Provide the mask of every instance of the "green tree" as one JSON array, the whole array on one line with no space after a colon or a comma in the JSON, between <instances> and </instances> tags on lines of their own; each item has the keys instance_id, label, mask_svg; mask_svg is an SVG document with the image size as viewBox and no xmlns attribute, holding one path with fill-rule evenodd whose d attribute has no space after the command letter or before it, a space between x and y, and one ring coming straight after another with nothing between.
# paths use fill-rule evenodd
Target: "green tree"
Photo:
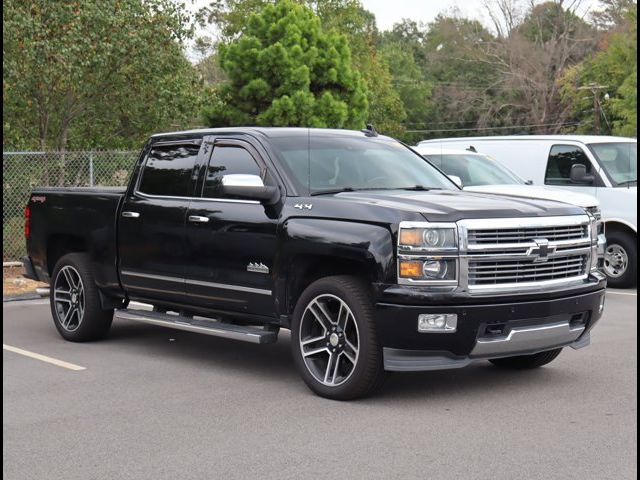
<instances>
[{"instance_id":1,"label":"green tree","mask_svg":"<svg viewBox=\"0 0 640 480\"><path fill-rule=\"evenodd\" d=\"M405 124L408 130L425 128L433 119L433 107L432 100L433 86L417 63L416 56L421 54L421 45L412 34L420 32L408 32L404 29L410 23L404 22L395 26L391 32L385 32L381 37L379 49L384 59L388 63L393 80L393 84L402 103L406 116ZM409 143L414 143L424 138L423 134L400 132L400 138Z\"/></svg>"},{"instance_id":2,"label":"green tree","mask_svg":"<svg viewBox=\"0 0 640 480\"><path fill-rule=\"evenodd\" d=\"M210 126L247 124L347 128L362 128L367 120L368 109L365 85L358 72L353 69L350 50L346 38L334 31L324 32L319 19L309 8L289 0L284 0L265 6L260 13L251 14L240 34L229 42L219 45L220 64L230 80L221 85L217 92L218 101L205 108L205 117Z\"/></svg>"},{"instance_id":3,"label":"green tree","mask_svg":"<svg viewBox=\"0 0 640 480\"><path fill-rule=\"evenodd\" d=\"M601 41L602 49L582 62L567 70L560 81L563 102L573 113L575 120L581 124L576 130L582 133L594 133L594 105L593 96L582 88L594 84L602 88L601 94L608 93L610 98L608 102L601 99L598 104L598 113L602 118L602 133L612 133L630 136L637 136L637 4L631 4L625 14L626 21L615 26Z\"/></svg>"},{"instance_id":4,"label":"green tree","mask_svg":"<svg viewBox=\"0 0 640 480\"><path fill-rule=\"evenodd\" d=\"M37 148L44 149L137 147L150 132L187 126L198 116L199 76L183 54L183 42L192 32L183 6L170 0L93 0L54 2L47 0L6 0L3 4L3 147L8 148Z\"/></svg>"},{"instance_id":5,"label":"green tree","mask_svg":"<svg viewBox=\"0 0 640 480\"><path fill-rule=\"evenodd\" d=\"M367 88L368 113L367 122L374 124L379 131L391 135L401 135L404 130L402 123L407 117L401 100L394 86L387 59L381 55L377 48L378 35L374 15L363 8L359 0L294 0L294 3L306 6L315 12L318 16L325 31L335 30L345 36L351 52L353 68L359 72ZM224 41L228 42L238 37L247 26L247 19L253 13L259 13L274 0L215 0L200 11L201 21L216 24Z\"/></svg>"}]
</instances>

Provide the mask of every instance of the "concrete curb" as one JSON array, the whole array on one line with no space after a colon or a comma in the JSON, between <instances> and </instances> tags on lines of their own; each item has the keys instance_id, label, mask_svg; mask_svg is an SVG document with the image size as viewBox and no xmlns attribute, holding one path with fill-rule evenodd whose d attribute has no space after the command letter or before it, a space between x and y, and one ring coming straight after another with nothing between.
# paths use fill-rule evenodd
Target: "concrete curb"
<instances>
[{"instance_id":1,"label":"concrete curb","mask_svg":"<svg viewBox=\"0 0 640 480\"><path fill-rule=\"evenodd\" d=\"M49 296L49 288L37 288L35 292L31 292L23 294L12 296L3 296L3 302L9 302L27 300L41 299Z\"/></svg>"}]
</instances>

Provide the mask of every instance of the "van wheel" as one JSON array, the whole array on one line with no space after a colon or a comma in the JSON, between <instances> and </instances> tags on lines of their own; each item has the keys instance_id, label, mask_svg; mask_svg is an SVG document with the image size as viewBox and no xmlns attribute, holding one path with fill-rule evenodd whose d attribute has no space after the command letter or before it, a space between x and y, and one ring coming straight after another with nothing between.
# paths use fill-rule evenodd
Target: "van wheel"
<instances>
[{"instance_id":1,"label":"van wheel","mask_svg":"<svg viewBox=\"0 0 640 480\"><path fill-rule=\"evenodd\" d=\"M547 364L554 360L561 352L562 348L546 351L531 355L527 355L508 357L489 360L490 362L499 367L511 369L520 369L520 370L537 368Z\"/></svg>"},{"instance_id":2,"label":"van wheel","mask_svg":"<svg viewBox=\"0 0 640 480\"><path fill-rule=\"evenodd\" d=\"M372 298L369 291L363 282L356 277L346 276L333 276L321 279L311 284L301 295L296 305L292 323L292 351L296 367L308 387L317 394L327 398L339 400L349 400L367 395L380 386L384 378L381 348L378 343L375 329Z\"/></svg>"},{"instance_id":3,"label":"van wheel","mask_svg":"<svg viewBox=\"0 0 640 480\"><path fill-rule=\"evenodd\" d=\"M54 269L52 277L50 299L50 306L55 326L62 337L68 341L81 342L95 340L105 337L111 326L113 315L113 309L103 310L101 306L99 294L91 271L89 257L85 254L74 253L63 256L57 263Z\"/></svg>"},{"instance_id":4,"label":"van wheel","mask_svg":"<svg viewBox=\"0 0 640 480\"><path fill-rule=\"evenodd\" d=\"M614 231L606 234L607 242L604 261L604 270L608 278L608 286L616 288L623 288L632 287L637 284L637 246L635 238L625 232Z\"/></svg>"}]
</instances>

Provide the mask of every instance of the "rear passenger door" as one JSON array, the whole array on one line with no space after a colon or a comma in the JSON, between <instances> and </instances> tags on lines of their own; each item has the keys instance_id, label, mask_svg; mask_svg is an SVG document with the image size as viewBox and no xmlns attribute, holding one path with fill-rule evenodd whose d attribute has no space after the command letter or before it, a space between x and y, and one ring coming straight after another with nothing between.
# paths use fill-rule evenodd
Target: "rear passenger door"
<instances>
[{"instance_id":1,"label":"rear passenger door","mask_svg":"<svg viewBox=\"0 0 640 480\"><path fill-rule=\"evenodd\" d=\"M224 194L221 187L223 175L232 174L258 175L268 184L267 165L258 150L249 143L237 138L215 138L211 155L205 165L200 198L194 199L188 210L186 228L188 267L186 274L186 289L192 303L205 308L249 313L264 316L275 316L274 290L276 239L279 211L258 201L235 198Z\"/></svg>"},{"instance_id":2,"label":"rear passenger door","mask_svg":"<svg viewBox=\"0 0 640 480\"><path fill-rule=\"evenodd\" d=\"M180 303L185 301L186 297L184 277L186 256L185 249L185 228L186 214L197 182L198 170L198 158L201 140L156 143L149 150L144 160L135 186L125 199L118 221L118 239L121 282L131 297Z\"/></svg>"}]
</instances>

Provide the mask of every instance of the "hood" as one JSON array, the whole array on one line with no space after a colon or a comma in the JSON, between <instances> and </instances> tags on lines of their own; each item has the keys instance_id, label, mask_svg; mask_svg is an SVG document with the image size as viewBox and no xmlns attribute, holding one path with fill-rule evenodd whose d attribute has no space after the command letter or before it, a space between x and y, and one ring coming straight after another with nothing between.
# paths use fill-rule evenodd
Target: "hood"
<instances>
[{"instance_id":1,"label":"hood","mask_svg":"<svg viewBox=\"0 0 640 480\"><path fill-rule=\"evenodd\" d=\"M530 185L484 185L480 186L474 186L464 187L465 191L484 193L492 193L502 195L558 201L578 206L583 208L587 208L599 206L599 201L593 196L559 188Z\"/></svg>"},{"instance_id":2,"label":"hood","mask_svg":"<svg viewBox=\"0 0 640 480\"><path fill-rule=\"evenodd\" d=\"M425 191L413 191L392 190L381 192L370 191L354 192L346 192L335 195L335 199L345 200L398 210L419 213L429 221L440 221L453 222L464 219L479 218L508 218L574 215L581 215L585 212L580 208L557 202L460 191L439 190Z\"/></svg>"}]
</instances>

